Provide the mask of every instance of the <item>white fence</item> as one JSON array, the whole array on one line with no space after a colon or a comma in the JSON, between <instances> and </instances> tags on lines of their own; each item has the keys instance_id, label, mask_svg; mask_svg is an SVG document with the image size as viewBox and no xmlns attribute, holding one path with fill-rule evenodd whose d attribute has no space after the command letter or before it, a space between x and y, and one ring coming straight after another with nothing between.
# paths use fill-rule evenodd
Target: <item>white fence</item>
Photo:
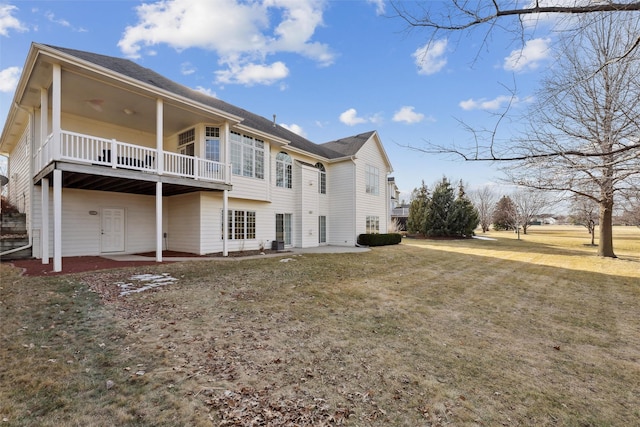
<instances>
[{"instance_id":1,"label":"white fence","mask_svg":"<svg viewBox=\"0 0 640 427\"><path fill-rule=\"evenodd\" d=\"M148 172L163 173L169 175L184 177L207 181L225 182L225 178L228 174L224 163L216 162L196 157L161 151L164 167L160 170L161 165L159 161L158 150L118 141L66 131L61 131L60 140L59 152L55 146L55 138L50 134L42 146L36 152L34 156L34 167L38 172L55 159L106 166L116 169L128 169Z\"/></svg>"}]
</instances>

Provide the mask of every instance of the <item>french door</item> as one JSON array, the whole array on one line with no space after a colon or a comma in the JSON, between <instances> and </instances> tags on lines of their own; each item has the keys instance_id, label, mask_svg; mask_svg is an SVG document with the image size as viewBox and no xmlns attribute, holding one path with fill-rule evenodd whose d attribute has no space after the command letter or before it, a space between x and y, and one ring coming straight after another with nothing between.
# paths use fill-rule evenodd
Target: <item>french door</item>
<instances>
[{"instance_id":1,"label":"french door","mask_svg":"<svg viewBox=\"0 0 640 427\"><path fill-rule=\"evenodd\" d=\"M318 226L319 234L318 232L319 239L318 244L322 244L326 243L326 216L320 216L318 217L319 221Z\"/></svg>"},{"instance_id":2,"label":"french door","mask_svg":"<svg viewBox=\"0 0 640 427\"><path fill-rule=\"evenodd\" d=\"M284 241L285 245L289 246L292 245L291 228L292 230L292 214L288 213L282 214L276 214L276 241Z\"/></svg>"}]
</instances>

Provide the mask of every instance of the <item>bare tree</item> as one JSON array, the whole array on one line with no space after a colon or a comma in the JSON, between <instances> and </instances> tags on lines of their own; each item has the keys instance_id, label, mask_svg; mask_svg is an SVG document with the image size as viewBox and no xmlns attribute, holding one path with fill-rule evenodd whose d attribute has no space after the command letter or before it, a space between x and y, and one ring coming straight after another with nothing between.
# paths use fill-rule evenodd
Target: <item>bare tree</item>
<instances>
[{"instance_id":1,"label":"bare tree","mask_svg":"<svg viewBox=\"0 0 640 427\"><path fill-rule=\"evenodd\" d=\"M479 214L480 224L483 233L485 233L489 230L492 223L493 212L498 199L497 195L488 185L476 190L471 193L471 199Z\"/></svg>"},{"instance_id":2,"label":"bare tree","mask_svg":"<svg viewBox=\"0 0 640 427\"><path fill-rule=\"evenodd\" d=\"M535 219L536 217L540 216L549 205L549 201L546 194L541 191L534 190L530 188L523 188L517 190L511 195L511 199L515 208L515 216L514 221L517 227L521 227L526 236L528 228Z\"/></svg>"},{"instance_id":3,"label":"bare tree","mask_svg":"<svg viewBox=\"0 0 640 427\"><path fill-rule=\"evenodd\" d=\"M621 219L624 225L634 225L640 228L640 189L639 189L631 194L625 194L625 199L623 203L622 210Z\"/></svg>"},{"instance_id":4,"label":"bare tree","mask_svg":"<svg viewBox=\"0 0 640 427\"><path fill-rule=\"evenodd\" d=\"M473 143L466 148L426 145L420 152L454 154L466 160L508 162L510 167L504 169L510 181L518 185L541 190L567 192L589 198L599 205L599 237L598 256L614 257L612 219L616 195L621 196L640 189L640 49L634 49L640 29L640 20L637 12L624 15L606 14L582 27L582 31L562 40L557 62L524 120L528 123L522 137L505 142L497 138L497 128L501 119L506 116L508 109L501 115L494 129L488 131L485 140L479 131L474 131Z\"/></svg>"},{"instance_id":5,"label":"bare tree","mask_svg":"<svg viewBox=\"0 0 640 427\"><path fill-rule=\"evenodd\" d=\"M576 16L595 16L605 13L619 13L640 11L640 1L635 0L617 1L612 0L594 1L566 1L562 2L546 0L518 0L510 2L488 1L448 0L448 2L391 0L391 4L397 16L405 21L410 28L419 28L427 31L433 42L440 33L463 33L482 28L486 31L483 40L483 44L487 43L492 32L498 28L504 31L511 31L524 41L525 36L526 20L548 15L559 17ZM617 59L624 58L640 45L640 35L635 34L635 42L631 44L629 50L621 53Z\"/></svg>"},{"instance_id":6,"label":"bare tree","mask_svg":"<svg viewBox=\"0 0 640 427\"><path fill-rule=\"evenodd\" d=\"M586 227L591 237L591 245L595 247L595 227L597 224L599 207L597 203L591 199L577 195L572 196L571 211L571 218L573 223Z\"/></svg>"},{"instance_id":7,"label":"bare tree","mask_svg":"<svg viewBox=\"0 0 640 427\"><path fill-rule=\"evenodd\" d=\"M613 249L612 218L616 194L639 188L640 178L640 51L636 51L622 61L610 61L629 49L640 30L640 21L637 14L623 18L608 16L583 31L579 38L565 44L553 75L545 81L537 103L529 115L530 122L524 138L518 142L514 153L519 154L517 166L505 171L514 183L541 190L566 191L591 199L599 205L599 239L598 254L607 257L616 257Z\"/></svg>"}]
</instances>

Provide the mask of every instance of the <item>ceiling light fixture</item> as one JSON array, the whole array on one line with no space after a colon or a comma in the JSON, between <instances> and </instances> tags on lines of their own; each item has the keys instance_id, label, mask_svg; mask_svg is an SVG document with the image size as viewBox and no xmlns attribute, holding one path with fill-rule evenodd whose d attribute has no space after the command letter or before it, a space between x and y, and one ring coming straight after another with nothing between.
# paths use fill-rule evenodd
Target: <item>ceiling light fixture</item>
<instances>
[{"instance_id":1,"label":"ceiling light fixture","mask_svg":"<svg viewBox=\"0 0 640 427\"><path fill-rule=\"evenodd\" d=\"M98 112L103 112L102 105L104 102L104 100L98 99L92 99L84 101L86 104L93 109Z\"/></svg>"}]
</instances>

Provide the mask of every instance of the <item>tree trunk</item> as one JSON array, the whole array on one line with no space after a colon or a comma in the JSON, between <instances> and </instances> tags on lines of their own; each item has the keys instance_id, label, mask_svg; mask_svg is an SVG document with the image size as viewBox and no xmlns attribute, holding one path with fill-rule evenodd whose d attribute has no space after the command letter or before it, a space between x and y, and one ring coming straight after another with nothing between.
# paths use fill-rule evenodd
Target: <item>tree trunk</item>
<instances>
[{"instance_id":1,"label":"tree trunk","mask_svg":"<svg viewBox=\"0 0 640 427\"><path fill-rule=\"evenodd\" d=\"M604 200L600 203L599 226L599 235L598 256L616 258L613 248L612 223L613 199L608 200Z\"/></svg>"}]
</instances>

